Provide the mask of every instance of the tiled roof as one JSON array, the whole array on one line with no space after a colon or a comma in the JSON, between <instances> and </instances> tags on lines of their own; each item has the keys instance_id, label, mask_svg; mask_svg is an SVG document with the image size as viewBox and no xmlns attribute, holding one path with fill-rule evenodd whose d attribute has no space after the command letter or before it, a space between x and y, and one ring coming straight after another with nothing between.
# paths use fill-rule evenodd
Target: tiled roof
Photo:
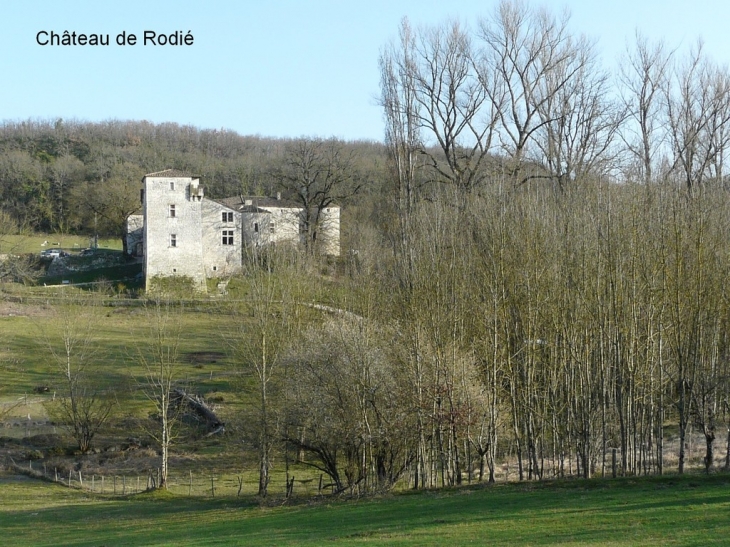
<instances>
[{"instance_id":1,"label":"tiled roof","mask_svg":"<svg viewBox=\"0 0 730 547\"><path fill-rule=\"evenodd\" d=\"M255 212L257 208L264 207L291 208L301 208L300 204L290 200L280 200L272 197L256 196L237 196L215 200L225 206L240 211L251 212ZM246 204L247 201L251 201L249 205Z\"/></svg>"},{"instance_id":2,"label":"tiled roof","mask_svg":"<svg viewBox=\"0 0 730 547\"><path fill-rule=\"evenodd\" d=\"M167 169L162 171L151 173L146 174L145 177L169 177L178 178L182 177L191 178L201 178L197 175L193 175L189 173L180 170L174 169Z\"/></svg>"}]
</instances>

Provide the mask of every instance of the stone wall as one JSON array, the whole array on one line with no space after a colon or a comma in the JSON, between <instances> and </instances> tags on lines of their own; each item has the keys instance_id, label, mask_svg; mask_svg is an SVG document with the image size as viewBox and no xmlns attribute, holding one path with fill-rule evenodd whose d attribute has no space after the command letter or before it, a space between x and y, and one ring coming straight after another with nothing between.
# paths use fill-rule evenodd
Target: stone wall
<instances>
[{"instance_id":1,"label":"stone wall","mask_svg":"<svg viewBox=\"0 0 730 547\"><path fill-rule=\"evenodd\" d=\"M197 287L204 290L206 277L204 267L202 247L202 193L199 187L199 180L191 177L153 177L147 176L144 180L144 213L145 221L144 240L146 288L149 289L151 281L155 276L186 276L192 279Z\"/></svg>"}]
</instances>

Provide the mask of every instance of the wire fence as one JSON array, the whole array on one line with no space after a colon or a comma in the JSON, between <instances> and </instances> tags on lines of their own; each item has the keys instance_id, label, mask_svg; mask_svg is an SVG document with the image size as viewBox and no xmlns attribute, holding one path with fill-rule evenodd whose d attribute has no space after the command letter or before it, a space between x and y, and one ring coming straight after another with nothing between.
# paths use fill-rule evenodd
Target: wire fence
<instances>
[{"instance_id":1,"label":"wire fence","mask_svg":"<svg viewBox=\"0 0 730 547\"><path fill-rule=\"evenodd\" d=\"M69 470L48 467L46 463L34 462L30 460L26 468L13 463L14 470L35 478L46 480L71 488L79 489L97 494L126 496L141 493L153 489L160 484L159 468L144 474L111 474L85 473L80 470ZM166 487L172 494L205 497L238 497L258 494L258 479L246 479L244 475L195 473L191 470L186 473L168 474ZM268 489L269 495L290 497L294 495L307 497L331 493L331 488L321 475L319 478L309 477L298 479L294 476L287 477L282 476L280 480L271 480Z\"/></svg>"}]
</instances>

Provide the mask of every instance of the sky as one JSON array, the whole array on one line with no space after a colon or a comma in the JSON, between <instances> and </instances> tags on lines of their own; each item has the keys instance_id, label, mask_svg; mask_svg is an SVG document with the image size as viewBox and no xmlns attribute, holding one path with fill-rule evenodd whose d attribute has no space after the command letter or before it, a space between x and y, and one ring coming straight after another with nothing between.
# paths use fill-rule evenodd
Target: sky
<instances>
[{"instance_id":1,"label":"sky","mask_svg":"<svg viewBox=\"0 0 730 547\"><path fill-rule=\"evenodd\" d=\"M379 91L378 57L383 47L396 37L400 20L407 16L414 27L435 25L454 18L470 26L494 11L497 0L274 0L262 1L234 0L128 0L117 2L58 0L8 0L0 8L0 121L65 119L86 122L113 120L147 120L154 123L172 122L204 129L229 129L244 135L279 137L313 136L382 141L384 120L377 102ZM557 14L567 8L571 14L571 30L595 39L605 67L615 72L617 60L638 30L651 40L664 40L669 47L686 50L702 37L708 55L721 66L730 63L730 3L723 0L614 0L607 2L584 0L532 2ZM63 46L39 45L37 36L42 31L109 35L110 46ZM192 45L144 45L144 32L193 37ZM121 33L136 35L137 44L118 46L115 38Z\"/></svg>"}]
</instances>

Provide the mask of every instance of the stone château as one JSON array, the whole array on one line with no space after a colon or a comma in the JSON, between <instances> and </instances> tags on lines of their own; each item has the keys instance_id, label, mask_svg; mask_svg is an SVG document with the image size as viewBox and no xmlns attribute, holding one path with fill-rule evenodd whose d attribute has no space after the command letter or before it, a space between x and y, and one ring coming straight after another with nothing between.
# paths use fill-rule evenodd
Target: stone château
<instances>
[{"instance_id":1,"label":"stone ch\u00e2teau","mask_svg":"<svg viewBox=\"0 0 730 547\"><path fill-rule=\"evenodd\" d=\"M186 276L193 280L196 286L204 291L208 278L229 276L241 269L243 252L246 248L286 243L301 245L307 236L303 208L300 204L277 197L239 196L221 199L206 198L199 177L172 169L143 176L141 194L142 214L132 215L127 220L128 253L144 258L144 271L147 289L154 277ZM319 212L318 233L318 247L325 254L338 256L340 252L340 208L332 205Z\"/></svg>"}]
</instances>

